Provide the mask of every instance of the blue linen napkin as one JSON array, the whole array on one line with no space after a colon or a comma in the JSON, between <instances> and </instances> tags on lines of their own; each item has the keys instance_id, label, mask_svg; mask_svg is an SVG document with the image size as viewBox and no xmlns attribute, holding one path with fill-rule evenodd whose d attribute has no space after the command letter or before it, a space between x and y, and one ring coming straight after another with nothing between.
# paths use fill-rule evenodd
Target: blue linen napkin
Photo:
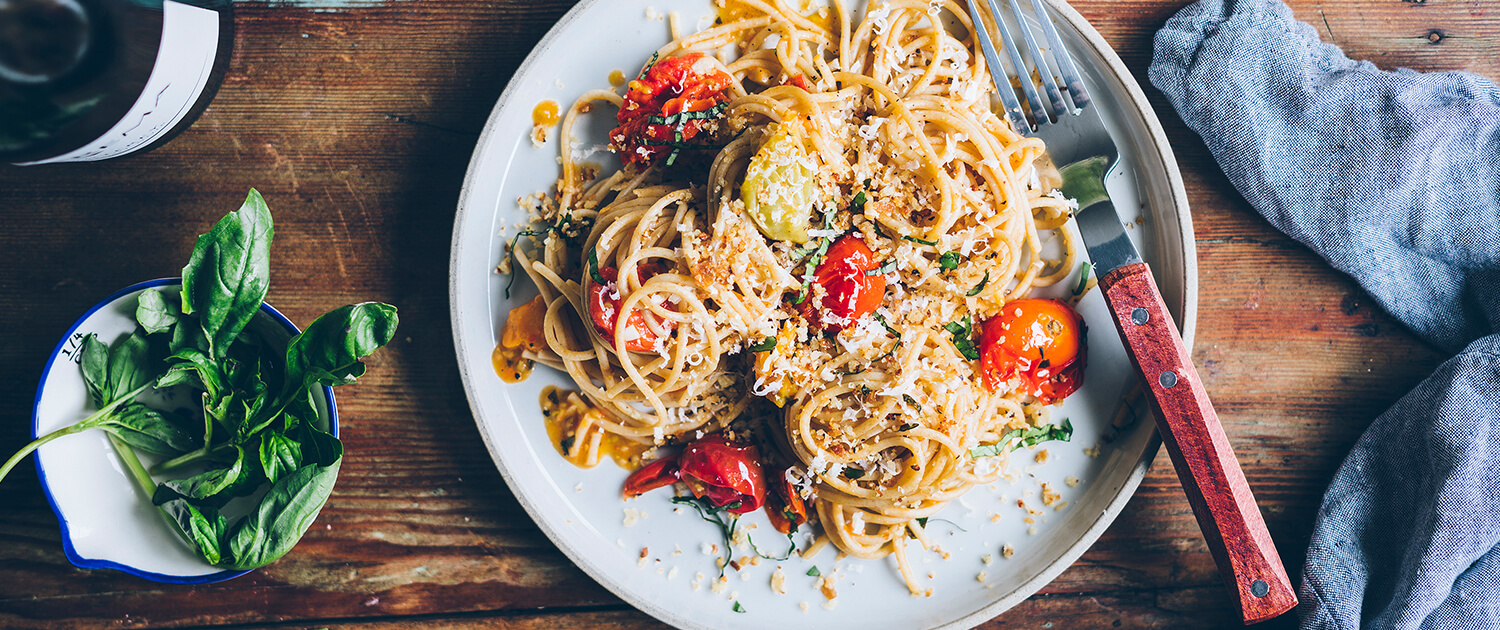
<instances>
[{"instance_id":1,"label":"blue linen napkin","mask_svg":"<svg viewBox=\"0 0 1500 630\"><path fill-rule=\"evenodd\" d=\"M1391 314L1433 345L1457 354L1372 424L1337 471L1318 513L1299 591L1302 628L1500 628L1500 334L1500 181L1500 92L1491 80L1467 72L1388 72L1347 58L1337 47L1325 44L1279 0L1202 0L1178 12L1157 34L1150 80L1203 139L1230 181L1268 221L1352 276Z\"/></svg>"}]
</instances>

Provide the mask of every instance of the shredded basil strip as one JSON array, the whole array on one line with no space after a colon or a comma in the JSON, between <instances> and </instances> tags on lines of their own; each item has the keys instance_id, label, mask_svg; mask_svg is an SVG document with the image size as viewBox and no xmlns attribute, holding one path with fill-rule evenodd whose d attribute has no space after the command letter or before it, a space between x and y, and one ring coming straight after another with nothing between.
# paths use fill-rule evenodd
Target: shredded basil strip
<instances>
[{"instance_id":1,"label":"shredded basil strip","mask_svg":"<svg viewBox=\"0 0 1500 630\"><path fill-rule=\"evenodd\" d=\"M984 290L990 278L988 270L981 281L981 282L966 294L968 296L975 296Z\"/></svg>"},{"instance_id":2,"label":"shredded basil strip","mask_svg":"<svg viewBox=\"0 0 1500 630\"><path fill-rule=\"evenodd\" d=\"M913 429L918 428L919 425L915 423L908 423L901 425L898 429L898 431L905 432Z\"/></svg>"},{"instance_id":3,"label":"shredded basil strip","mask_svg":"<svg viewBox=\"0 0 1500 630\"><path fill-rule=\"evenodd\" d=\"M999 441L993 444L982 445L971 449L970 454L974 458L993 456L1001 454L1009 441L1016 440L1010 446L1010 450L1014 451L1024 447L1031 447L1043 442L1054 441L1070 442L1073 428L1069 419L1064 419L1060 425L1049 424L1025 429L1015 429L1004 434Z\"/></svg>"},{"instance_id":4,"label":"shredded basil strip","mask_svg":"<svg viewBox=\"0 0 1500 630\"><path fill-rule=\"evenodd\" d=\"M901 336L899 332L890 325L878 311L873 311L871 314L881 323L888 333L895 337L899 340Z\"/></svg>"},{"instance_id":5,"label":"shredded basil strip","mask_svg":"<svg viewBox=\"0 0 1500 630\"><path fill-rule=\"evenodd\" d=\"M728 107L728 103L724 102L705 110L686 111L666 116L653 115L648 117L648 123L656 125L680 125L692 120L710 119L718 116Z\"/></svg>"},{"instance_id":6,"label":"shredded basil strip","mask_svg":"<svg viewBox=\"0 0 1500 630\"><path fill-rule=\"evenodd\" d=\"M907 394L903 394L903 400L907 403L915 408L918 413L922 413L922 408L920 404L911 396Z\"/></svg>"},{"instance_id":7,"label":"shredded basil strip","mask_svg":"<svg viewBox=\"0 0 1500 630\"><path fill-rule=\"evenodd\" d=\"M534 235L545 234L546 231L527 230L519 233L512 239L509 255L512 263L511 276L505 288L505 296L508 300L516 277L523 271L518 268L519 262L515 256L515 252L521 237Z\"/></svg>"},{"instance_id":8,"label":"shredded basil strip","mask_svg":"<svg viewBox=\"0 0 1500 630\"><path fill-rule=\"evenodd\" d=\"M867 197L864 191L860 191L851 199L850 209L853 211L861 211L867 202Z\"/></svg>"},{"instance_id":9,"label":"shredded basil strip","mask_svg":"<svg viewBox=\"0 0 1500 630\"><path fill-rule=\"evenodd\" d=\"M1080 280L1078 285L1073 292L1074 295L1080 295L1086 290L1088 281L1092 270L1092 265L1086 261L1080 264Z\"/></svg>"},{"instance_id":10,"label":"shredded basil strip","mask_svg":"<svg viewBox=\"0 0 1500 630\"><path fill-rule=\"evenodd\" d=\"M909 241L929 246L937 246L938 243L935 241L929 241L910 236L903 235L902 238Z\"/></svg>"},{"instance_id":11,"label":"shredded basil strip","mask_svg":"<svg viewBox=\"0 0 1500 630\"><path fill-rule=\"evenodd\" d=\"M739 508L739 501L720 507L713 507L704 499L681 496L671 498L672 503L676 504L691 505L697 510L702 519L719 527L723 538L724 555L720 567L720 577L723 576L732 555L732 539L737 523L737 516L727 516L729 510Z\"/></svg>"},{"instance_id":12,"label":"shredded basil strip","mask_svg":"<svg viewBox=\"0 0 1500 630\"><path fill-rule=\"evenodd\" d=\"M732 611L738 613L746 613L747 611L736 599L733 603Z\"/></svg>"},{"instance_id":13,"label":"shredded basil strip","mask_svg":"<svg viewBox=\"0 0 1500 630\"><path fill-rule=\"evenodd\" d=\"M973 325L971 316L966 315L962 320L948 323L943 326L952 336L953 343L960 353L967 359L971 361L979 359L980 354L973 337Z\"/></svg>"},{"instance_id":14,"label":"shredded basil strip","mask_svg":"<svg viewBox=\"0 0 1500 630\"><path fill-rule=\"evenodd\" d=\"M815 566L813 566L807 570L806 575L814 577L820 577L821 573L819 569Z\"/></svg>"},{"instance_id":15,"label":"shredded basil strip","mask_svg":"<svg viewBox=\"0 0 1500 630\"><path fill-rule=\"evenodd\" d=\"M607 280L600 274L599 269L597 255L597 248L591 248L589 252L589 272L592 279L598 284L602 286L607 284Z\"/></svg>"},{"instance_id":16,"label":"shredded basil strip","mask_svg":"<svg viewBox=\"0 0 1500 630\"><path fill-rule=\"evenodd\" d=\"M867 473L864 470L855 468L846 468L843 471L843 476L851 480L856 480L861 478Z\"/></svg>"},{"instance_id":17,"label":"shredded basil strip","mask_svg":"<svg viewBox=\"0 0 1500 630\"><path fill-rule=\"evenodd\" d=\"M951 271L957 268L961 261L961 256L956 252L946 252L939 257L939 264L942 269Z\"/></svg>"},{"instance_id":18,"label":"shredded basil strip","mask_svg":"<svg viewBox=\"0 0 1500 630\"><path fill-rule=\"evenodd\" d=\"M766 338L760 343L748 347L748 350L752 352L763 352L773 350L777 345L777 337L772 336Z\"/></svg>"},{"instance_id":19,"label":"shredded basil strip","mask_svg":"<svg viewBox=\"0 0 1500 630\"><path fill-rule=\"evenodd\" d=\"M866 270L864 273L865 276L874 276L885 275L895 270L896 266L896 261L892 258L881 265L881 266L875 269Z\"/></svg>"},{"instance_id":20,"label":"shredded basil strip","mask_svg":"<svg viewBox=\"0 0 1500 630\"><path fill-rule=\"evenodd\" d=\"M653 52L652 57L644 67L638 76L637 81L644 79L649 70L654 67L659 60L659 52Z\"/></svg>"}]
</instances>

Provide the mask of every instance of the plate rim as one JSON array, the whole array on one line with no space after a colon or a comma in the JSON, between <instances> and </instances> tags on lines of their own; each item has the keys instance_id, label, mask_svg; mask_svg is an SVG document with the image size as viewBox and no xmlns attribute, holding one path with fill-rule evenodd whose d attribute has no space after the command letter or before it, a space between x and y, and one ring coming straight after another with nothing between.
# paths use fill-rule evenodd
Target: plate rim
<instances>
[{"instance_id":1,"label":"plate rim","mask_svg":"<svg viewBox=\"0 0 1500 630\"><path fill-rule=\"evenodd\" d=\"M229 580L249 573L257 569L239 570L230 569L201 575L175 575L144 570L112 560L99 558L84 558L76 549L73 543L68 521L54 496L40 457L35 457L34 465L41 489L59 524L65 558L78 569L111 569L160 583L191 585L206 584ZM128 295L156 287L181 284L181 277L167 277L139 282L118 290L86 310L63 334L45 362L33 401L31 435L33 439L40 437L39 418L38 412L48 379L57 360L69 340L86 321L96 313ZM263 302L260 310L293 335L300 334L301 330L283 314L268 303ZM329 433L335 437L339 435L338 412L332 387L324 386L323 390L329 410Z\"/></svg>"},{"instance_id":2,"label":"plate rim","mask_svg":"<svg viewBox=\"0 0 1500 630\"><path fill-rule=\"evenodd\" d=\"M498 451L484 425L470 367L462 352L467 347L458 293L467 228L481 217L469 212L476 174L494 134L499 133L497 124L502 112L522 90L518 77L524 77L561 36L562 31L584 14L601 4L601 0L582 0L555 22L515 70L487 118L475 146L461 186L450 249L449 282L450 321L461 382L477 428L489 454L514 497L534 523L570 561L596 583L635 608L680 629L705 627L660 604L638 596L608 577L608 573L564 541L560 531L539 515L529 496L516 490L515 477ZM1103 66L1121 82L1133 110L1125 110L1142 124L1159 160L1157 166L1167 179L1183 262L1178 279L1183 293L1178 326L1187 348L1191 351L1196 330L1198 281L1196 253L1190 207L1179 167L1158 117L1133 75L1099 32L1064 0L1043 0L1049 10L1077 30L1086 44L1104 61ZM1161 438L1153 419L1146 445L1115 495L1079 538L1068 545L1060 555L1029 580L989 604L959 618L934 626L934 630L963 630L988 621L1035 594L1073 564L1106 531L1134 495L1160 449Z\"/></svg>"}]
</instances>

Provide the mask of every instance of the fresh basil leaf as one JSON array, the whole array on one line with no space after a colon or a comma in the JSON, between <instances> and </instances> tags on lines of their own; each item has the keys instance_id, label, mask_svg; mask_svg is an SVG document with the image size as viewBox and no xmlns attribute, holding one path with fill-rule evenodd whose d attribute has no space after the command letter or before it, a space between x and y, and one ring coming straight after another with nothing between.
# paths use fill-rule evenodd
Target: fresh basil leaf
<instances>
[{"instance_id":1,"label":"fresh basil leaf","mask_svg":"<svg viewBox=\"0 0 1500 630\"><path fill-rule=\"evenodd\" d=\"M180 364L170 369L157 380L153 385L154 388L161 389L171 387L178 385L187 384L197 385L199 381L195 379L197 372L192 366Z\"/></svg>"},{"instance_id":2,"label":"fresh basil leaf","mask_svg":"<svg viewBox=\"0 0 1500 630\"><path fill-rule=\"evenodd\" d=\"M171 355L167 361L177 363L170 371L183 369L183 364L190 366L199 378L199 384L209 396L210 400L219 401L227 391L226 378L221 369L219 364L202 351L192 348L186 348Z\"/></svg>"},{"instance_id":3,"label":"fresh basil leaf","mask_svg":"<svg viewBox=\"0 0 1500 630\"><path fill-rule=\"evenodd\" d=\"M201 441L172 421L164 413L139 403L127 403L109 415L101 427L135 449L162 456L175 456L195 450L201 446Z\"/></svg>"},{"instance_id":4,"label":"fresh basil leaf","mask_svg":"<svg viewBox=\"0 0 1500 630\"><path fill-rule=\"evenodd\" d=\"M136 332L115 343L110 349L108 365L108 378L103 388L105 401L110 402L156 379L162 369L158 356L153 358L150 346L145 337Z\"/></svg>"},{"instance_id":5,"label":"fresh basil leaf","mask_svg":"<svg viewBox=\"0 0 1500 630\"><path fill-rule=\"evenodd\" d=\"M905 423L898 428L898 432L899 431L903 432L918 428L920 426L916 423Z\"/></svg>"},{"instance_id":6,"label":"fresh basil leaf","mask_svg":"<svg viewBox=\"0 0 1500 630\"><path fill-rule=\"evenodd\" d=\"M867 201L867 197L864 191L860 191L851 199L850 210L853 212L858 212L862 210Z\"/></svg>"},{"instance_id":7,"label":"fresh basil leaf","mask_svg":"<svg viewBox=\"0 0 1500 630\"><path fill-rule=\"evenodd\" d=\"M814 577L820 577L821 573L817 566L812 566L807 570L806 575Z\"/></svg>"},{"instance_id":8,"label":"fresh basil leaf","mask_svg":"<svg viewBox=\"0 0 1500 630\"><path fill-rule=\"evenodd\" d=\"M168 303L161 293L153 288L144 291L138 295L138 302L135 316L137 321L148 334L154 334L166 331L177 323L179 312L175 306Z\"/></svg>"},{"instance_id":9,"label":"fresh basil leaf","mask_svg":"<svg viewBox=\"0 0 1500 630\"><path fill-rule=\"evenodd\" d=\"M856 468L850 468L846 467L841 474L846 478L852 480L857 480L866 475L866 471Z\"/></svg>"},{"instance_id":10,"label":"fresh basil leaf","mask_svg":"<svg viewBox=\"0 0 1500 630\"><path fill-rule=\"evenodd\" d=\"M222 542L228 527L226 519L213 508L206 508L200 510L182 498L175 498L160 505L161 509L176 521L200 555L211 564L218 564L224 559L222 553Z\"/></svg>"},{"instance_id":11,"label":"fresh basil leaf","mask_svg":"<svg viewBox=\"0 0 1500 630\"><path fill-rule=\"evenodd\" d=\"M80 365L86 386L96 406L102 406L107 404L108 371L109 349L107 345L98 339L97 335L91 333L84 338L81 350L81 358Z\"/></svg>"},{"instance_id":12,"label":"fresh basil leaf","mask_svg":"<svg viewBox=\"0 0 1500 630\"><path fill-rule=\"evenodd\" d=\"M186 314L197 314L212 356L222 358L245 326L260 308L269 287L269 265L270 247L274 232L270 212L260 194L252 188L240 210L226 215L207 233L199 237L190 259L182 274L182 311Z\"/></svg>"},{"instance_id":13,"label":"fresh basil leaf","mask_svg":"<svg viewBox=\"0 0 1500 630\"><path fill-rule=\"evenodd\" d=\"M732 611L738 613L744 613L748 612L737 600L733 602Z\"/></svg>"},{"instance_id":14,"label":"fresh basil leaf","mask_svg":"<svg viewBox=\"0 0 1500 630\"><path fill-rule=\"evenodd\" d=\"M320 317L294 338L289 345L286 358L288 387L300 389L315 383L334 386L350 383L364 373L364 365L359 361L393 339L398 323L396 307L381 303L369 302L338 308Z\"/></svg>"},{"instance_id":15,"label":"fresh basil leaf","mask_svg":"<svg viewBox=\"0 0 1500 630\"><path fill-rule=\"evenodd\" d=\"M940 267L944 270L953 270L957 268L961 261L961 256L956 252L946 252L941 255L938 260Z\"/></svg>"},{"instance_id":16,"label":"fresh basil leaf","mask_svg":"<svg viewBox=\"0 0 1500 630\"><path fill-rule=\"evenodd\" d=\"M341 441L327 432L312 426L310 422L303 421L298 432L298 442L304 464L315 464L319 466L332 466L342 458L343 448Z\"/></svg>"},{"instance_id":17,"label":"fresh basil leaf","mask_svg":"<svg viewBox=\"0 0 1500 630\"><path fill-rule=\"evenodd\" d=\"M922 517L917 519L916 518L917 523L921 526L925 528L929 520L929 517Z\"/></svg>"},{"instance_id":18,"label":"fresh basil leaf","mask_svg":"<svg viewBox=\"0 0 1500 630\"><path fill-rule=\"evenodd\" d=\"M247 494L259 485L258 462L252 463L243 447L236 447L236 457L232 465L227 468L214 469L186 479L168 481L159 485L152 502L161 505L179 496L195 503L221 507L231 499Z\"/></svg>"},{"instance_id":19,"label":"fresh basil leaf","mask_svg":"<svg viewBox=\"0 0 1500 630\"><path fill-rule=\"evenodd\" d=\"M244 570L258 568L279 559L295 545L316 518L330 495L337 477L340 461L336 460L329 466L306 465L275 482L261 500L254 512L237 523L228 539L229 568Z\"/></svg>"},{"instance_id":20,"label":"fresh basil leaf","mask_svg":"<svg viewBox=\"0 0 1500 630\"><path fill-rule=\"evenodd\" d=\"M197 317L183 315L178 318L178 324L172 328L172 334L169 346L169 353L174 354L186 349L194 349L207 354L209 350L208 341L201 327L197 322Z\"/></svg>"},{"instance_id":21,"label":"fresh basil leaf","mask_svg":"<svg viewBox=\"0 0 1500 630\"><path fill-rule=\"evenodd\" d=\"M276 432L266 432L261 439L259 451L259 456L262 468L268 480L274 483L299 468L301 464L301 448L300 444Z\"/></svg>"}]
</instances>

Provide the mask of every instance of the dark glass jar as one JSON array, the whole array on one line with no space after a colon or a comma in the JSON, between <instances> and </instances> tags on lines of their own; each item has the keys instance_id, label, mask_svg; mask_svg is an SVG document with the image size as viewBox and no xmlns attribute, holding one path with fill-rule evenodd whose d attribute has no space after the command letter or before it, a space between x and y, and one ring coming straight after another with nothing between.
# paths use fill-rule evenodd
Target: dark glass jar
<instances>
[{"instance_id":1,"label":"dark glass jar","mask_svg":"<svg viewBox=\"0 0 1500 630\"><path fill-rule=\"evenodd\" d=\"M21 164L99 161L149 150L166 142L187 126L208 106L228 66L233 42L233 21L230 0L0 0L0 161Z\"/></svg>"}]
</instances>

